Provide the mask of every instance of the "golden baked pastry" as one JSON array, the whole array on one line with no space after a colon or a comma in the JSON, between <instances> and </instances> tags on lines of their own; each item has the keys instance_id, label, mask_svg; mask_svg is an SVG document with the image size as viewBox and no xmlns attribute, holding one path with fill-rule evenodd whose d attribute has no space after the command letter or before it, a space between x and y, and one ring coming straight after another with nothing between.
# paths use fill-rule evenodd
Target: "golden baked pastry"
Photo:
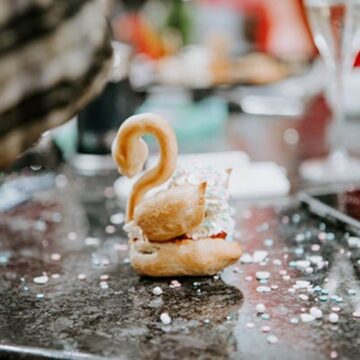
<instances>
[{"instance_id":1,"label":"golden baked pastry","mask_svg":"<svg viewBox=\"0 0 360 360\"><path fill-rule=\"evenodd\" d=\"M220 175L208 174L207 170L198 176L180 169L175 174L177 157L177 144L176 137L168 122L155 114L141 114L129 118L121 126L114 141L112 151L120 172L130 178L141 171L148 154L148 149L141 136L145 134L153 134L160 144L160 158L158 164L152 169L146 172L134 185L130 194L127 206L127 222L124 228L128 233L129 237L131 265L139 274L157 277L170 276L189 276L212 275L237 261L241 254L240 244L228 240L233 224L225 193L228 174L223 180ZM146 193L152 188L167 182L171 178L169 188L158 192L153 196L145 198Z\"/></svg>"}]
</instances>

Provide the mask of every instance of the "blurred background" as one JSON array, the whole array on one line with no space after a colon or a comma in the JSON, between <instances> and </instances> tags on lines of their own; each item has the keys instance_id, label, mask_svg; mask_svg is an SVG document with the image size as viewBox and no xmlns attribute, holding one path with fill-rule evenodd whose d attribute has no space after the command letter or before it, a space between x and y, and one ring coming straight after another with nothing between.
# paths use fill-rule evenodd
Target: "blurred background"
<instances>
[{"instance_id":1,"label":"blurred background","mask_svg":"<svg viewBox=\"0 0 360 360\"><path fill-rule=\"evenodd\" d=\"M37 146L30 149L1 176L8 177L15 172L29 173L53 170L65 164L84 176L115 171L115 166L110 155L112 141L119 126L128 116L142 112L153 112L164 116L175 127L181 153L200 153L234 151L242 160L243 168L242 187L239 191L242 197L286 195L305 186L307 182L299 176L299 165L306 159L327 155L329 148L329 125L331 121L331 111L328 105L327 83L329 79L313 42L303 0L118 0L100 1L111 26L113 61L111 74L103 91L68 122L44 134ZM353 70L345 85L345 106L348 119L347 144L352 153L358 153L356 131L360 109L356 96L360 85L360 76L355 61ZM156 144L149 139L152 150L156 151Z\"/></svg>"}]
</instances>

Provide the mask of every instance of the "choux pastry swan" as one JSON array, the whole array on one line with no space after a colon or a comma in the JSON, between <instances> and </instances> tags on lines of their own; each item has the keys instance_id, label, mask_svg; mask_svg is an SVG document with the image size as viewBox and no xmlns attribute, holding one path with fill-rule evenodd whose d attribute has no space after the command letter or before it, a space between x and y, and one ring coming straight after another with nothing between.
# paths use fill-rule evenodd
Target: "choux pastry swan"
<instances>
[{"instance_id":1,"label":"choux pastry swan","mask_svg":"<svg viewBox=\"0 0 360 360\"><path fill-rule=\"evenodd\" d=\"M113 143L112 154L120 172L125 176L132 177L141 171L148 155L148 150L142 136L148 134L155 136L160 145L160 159L156 166L143 174L133 187L128 200L125 230L129 236L131 265L139 274L156 277L175 276L189 276L212 275L237 261L242 253L238 242L227 241L233 229L234 223L231 217L226 194L226 184L229 174L222 176L207 169L201 169L198 174L180 169L176 170L177 154L177 141L173 130L167 121L154 114L142 114L130 117L121 126ZM164 183L171 178L168 189L159 191L153 196L145 198L146 193L151 189Z\"/></svg>"}]
</instances>

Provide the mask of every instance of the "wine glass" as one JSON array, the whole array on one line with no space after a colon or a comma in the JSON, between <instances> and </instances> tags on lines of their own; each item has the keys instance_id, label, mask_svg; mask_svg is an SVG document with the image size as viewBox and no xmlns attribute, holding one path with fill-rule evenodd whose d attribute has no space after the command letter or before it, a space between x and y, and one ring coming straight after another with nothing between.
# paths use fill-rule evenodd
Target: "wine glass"
<instances>
[{"instance_id":1,"label":"wine glass","mask_svg":"<svg viewBox=\"0 0 360 360\"><path fill-rule=\"evenodd\" d=\"M304 0L314 40L324 62L330 82L329 91L329 102L332 109L333 119L330 131L330 144L331 148L330 155L326 158L308 160L302 163L300 170L302 177L307 180L320 183L325 183L360 180L360 160L354 158L349 155L345 146L344 131L345 114L344 103L344 80L350 74L356 53L359 48L359 33L358 29L360 0Z\"/></svg>"}]
</instances>

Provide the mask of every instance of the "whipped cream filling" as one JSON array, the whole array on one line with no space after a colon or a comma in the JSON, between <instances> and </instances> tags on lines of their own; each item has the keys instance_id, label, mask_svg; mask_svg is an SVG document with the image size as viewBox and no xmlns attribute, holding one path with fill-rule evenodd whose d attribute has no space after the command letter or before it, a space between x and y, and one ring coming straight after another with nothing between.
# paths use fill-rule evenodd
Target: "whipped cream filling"
<instances>
[{"instance_id":1,"label":"whipped cream filling","mask_svg":"<svg viewBox=\"0 0 360 360\"><path fill-rule=\"evenodd\" d=\"M228 177L228 172L224 171L220 172L215 170L209 166L198 166L193 169L188 169L178 168L172 177L169 183L169 188L186 185L198 185L206 180L207 185L205 193L205 217L201 224L185 235L195 240L206 237L218 235L222 233L226 233L226 240L231 241L233 237L235 222L231 215L231 208L228 201L229 196L226 184ZM140 227L134 220L124 225L124 229L128 234L129 238L144 241L148 240Z\"/></svg>"},{"instance_id":2,"label":"whipped cream filling","mask_svg":"<svg viewBox=\"0 0 360 360\"><path fill-rule=\"evenodd\" d=\"M205 194L205 218L201 224L186 235L195 240L201 238L217 235L223 232L226 233L226 240L232 240L234 230L235 222L231 215L231 208L229 204L229 196L226 184L229 176L228 171L217 171L210 166L201 166L199 165L192 169L188 169L178 168L170 181L169 187L181 186L187 184L194 185L198 185L203 182L207 183Z\"/></svg>"}]
</instances>

